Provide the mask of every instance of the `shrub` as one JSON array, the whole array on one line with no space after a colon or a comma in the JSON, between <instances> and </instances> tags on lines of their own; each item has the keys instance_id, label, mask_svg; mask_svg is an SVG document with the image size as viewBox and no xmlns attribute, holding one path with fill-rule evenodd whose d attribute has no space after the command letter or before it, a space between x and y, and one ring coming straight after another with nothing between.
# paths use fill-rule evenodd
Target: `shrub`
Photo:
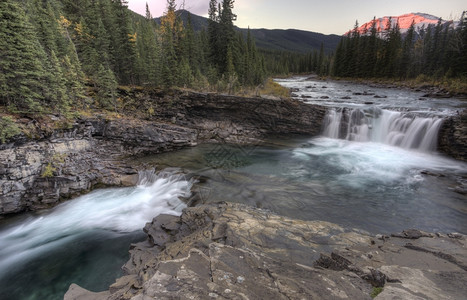
<instances>
[{"instance_id":1,"label":"shrub","mask_svg":"<svg viewBox=\"0 0 467 300\"><path fill-rule=\"evenodd\" d=\"M276 82L271 78L269 78L265 83L263 88L260 90L260 94L265 95L270 95L279 97L284 98L289 98L290 96L290 90L282 86Z\"/></svg>"},{"instance_id":2,"label":"shrub","mask_svg":"<svg viewBox=\"0 0 467 300\"><path fill-rule=\"evenodd\" d=\"M383 290L383 288L381 287L374 287L370 295L373 299L374 298L380 294Z\"/></svg>"},{"instance_id":3,"label":"shrub","mask_svg":"<svg viewBox=\"0 0 467 300\"><path fill-rule=\"evenodd\" d=\"M20 129L16 124L11 117L7 116L5 116L0 118L0 139L1 143L5 143L8 139L21 133Z\"/></svg>"}]
</instances>

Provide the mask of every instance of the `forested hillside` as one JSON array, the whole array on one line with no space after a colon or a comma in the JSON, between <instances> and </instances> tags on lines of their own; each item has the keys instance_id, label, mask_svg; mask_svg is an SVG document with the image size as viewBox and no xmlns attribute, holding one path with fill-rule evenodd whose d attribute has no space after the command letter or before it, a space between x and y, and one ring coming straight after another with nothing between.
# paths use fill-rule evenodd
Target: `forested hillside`
<instances>
[{"instance_id":1,"label":"forested hillside","mask_svg":"<svg viewBox=\"0 0 467 300\"><path fill-rule=\"evenodd\" d=\"M440 19L437 25L430 25L415 34L415 26L414 22L403 37L398 24L391 26L390 18L382 34L382 38L379 39L375 21L367 34L360 34L357 23L354 29L342 40L337 49L334 58L332 74L336 76L351 77L380 77L406 79L423 75L438 78L445 76L449 78L467 76L467 15L464 13L456 29L450 24L443 25Z\"/></svg>"},{"instance_id":2,"label":"forested hillside","mask_svg":"<svg viewBox=\"0 0 467 300\"><path fill-rule=\"evenodd\" d=\"M6 0L0 2L0 104L7 107L10 112L36 113L49 111L65 114L73 107L78 108L94 107L112 109L119 105L116 90L119 85L134 85L164 88L187 87L202 89L231 90L242 85L257 85L264 80L265 73L264 60L256 49L255 42L249 33L246 37L234 31L233 0L224 0L218 5L217 1L211 0L210 19L206 30L194 32L189 16L185 25L176 11L175 0L167 0L167 9L158 26L148 11L145 18L128 10L126 0Z\"/></svg>"},{"instance_id":3,"label":"forested hillside","mask_svg":"<svg viewBox=\"0 0 467 300\"><path fill-rule=\"evenodd\" d=\"M389 79L401 81L415 79L419 82L432 82L450 85L454 91L465 93L467 88L466 82L467 74L467 15L464 11L457 27L452 26L452 22L444 24L440 21L435 25L430 25L415 34L415 23L402 35L397 21L393 27L390 18L382 32L376 29L377 22L373 21L373 26L364 34L359 32L358 22L352 31L343 37L335 52L329 55L322 50L320 54L296 55L277 57L275 61L283 61L288 67L287 71L305 73L315 71L318 75L350 78Z\"/></svg>"},{"instance_id":4,"label":"forested hillside","mask_svg":"<svg viewBox=\"0 0 467 300\"><path fill-rule=\"evenodd\" d=\"M292 29L250 29L240 28L235 26L235 31L241 31L246 38L248 31L255 40L257 48L262 51L284 51L300 53L308 53L314 50L319 51L322 43L327 54L328 53L334 52L342 36L331 34L332 35L327 35L315 32ZM193 14L185 10L178 10L177 12L186 25L189 15L191 18L191 22L195 31L207 30L209 19ZM160 25L160 18L156 18L156 22Z\"/></svg>"}]
</instances>

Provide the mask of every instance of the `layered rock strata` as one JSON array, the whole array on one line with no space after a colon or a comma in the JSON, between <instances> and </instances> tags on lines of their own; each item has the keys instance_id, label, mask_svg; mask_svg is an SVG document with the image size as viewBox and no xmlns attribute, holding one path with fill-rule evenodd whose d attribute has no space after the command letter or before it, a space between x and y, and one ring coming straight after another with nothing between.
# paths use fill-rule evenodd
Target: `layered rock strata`
<instances>
[{"instance_id":1,"label":"layered rock strata","mask_svg":"<svg viewBox=\"0 0 467 300\"><path fill-rule=\"evenodd\" d=\"M202 142L257 143L267 134L282 133L318 134L325 112L324 108L310 106L291 100L252 98L244 98L211 94L182 93L169 96L163 94L147 92L146 107L141 107L143 111L149 107L154 107L152 114L144 119L132 118L121 118L107 119L103 117L80 118L68 129L59 129L48 131L37 129L36 138L28 138L23 134L5 144L0 144L0 215L8 214L51 207L64 199L73 197L88 191L98 185L131 185L136 183L137 171L127 163L127 158L138 155L151 154L174 150L195 145Z\"/></svg>"},{"instance_id":2,"label":"layered rock strata","mask_svg":"<svg viewBox=\"0 0 467 300\"><path fill-rule=\"evenodd\" d=\"M128 299L135 300L158 299L370 299L375 296L379 299L462 299L467 293L467 288L464 283L467 276L467 244L465 236L458 234L443 235L426 233L416 230L409 230L390 236L379 235L374 237L361 232L345 230L340 226L327 222L294 220L276 215L267 211L238 204L220 203L185 209L181 217L162 215L157 217L144 228L149 238L144 242L132 245L131 258L124 267L126 275L117 280L108 291L97 294L91 293L72 284L64 300L89 299Z\"/></svg>"}]
</instances>

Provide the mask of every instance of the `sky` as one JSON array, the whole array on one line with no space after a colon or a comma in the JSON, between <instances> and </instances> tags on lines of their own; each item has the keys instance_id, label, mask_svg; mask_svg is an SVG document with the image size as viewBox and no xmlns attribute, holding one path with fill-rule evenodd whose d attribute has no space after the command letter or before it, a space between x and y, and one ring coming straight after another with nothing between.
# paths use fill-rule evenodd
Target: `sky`
<instances>
[{"instance_id":1,"label":"sky","mask_svg":"<svg viewBox=\"0 0 467 300\"><path fill-rule=\"evenodd\" d=\"M335 34L342 35L354 26L357 19L360 25L373 19L385 16L397 16L408 13L417 12L427 13L448 20L458 20L463 10L467 10L467 2L463 0L234 0L234 12L237 16L236 27L248 28L287 29L294 28L328 34ZM145 14L145 7L147 2L154 17L159 17L164 13L166 6L166 0L129 0L129 8L143 15ZM184 1L184 8L197 15L207 16L209 0L176 0L177 4L181 8Z\"/></svg>"}]
</instances>

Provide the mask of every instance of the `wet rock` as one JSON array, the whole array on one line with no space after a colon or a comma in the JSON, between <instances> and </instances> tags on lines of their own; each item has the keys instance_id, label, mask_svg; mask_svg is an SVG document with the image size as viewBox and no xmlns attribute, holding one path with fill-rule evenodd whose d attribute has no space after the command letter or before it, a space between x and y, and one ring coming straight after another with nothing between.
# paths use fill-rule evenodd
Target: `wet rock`
<instances>
[{"instance_id":1,"label":"wet rock","mask_svg":"<svg viewBox=\"0 0 467 300\"><path fill-rule=\"evenodd\" d=\"M344 96L340 98L343 99L347 99L345 100L351 99L353 99L349 96Z\"/></svg>"},{"instance_id":2,"label":"wet rock","mask_svg":"<svg viewBox=\"0 0 467 300\"><path fill-rule=\"evenodd\" d=\"M322 253L321 253L320 257L314 264L315 267L319 267L336 271L340 271L348 269L351 264L351 262L345 258L336 253L332 252L330 256L326 254Z\"/></svg>"},{"instance_id":3,"label":"wet rock","mask_svg":"<svg viewBox=\"0 0 467 300\"><path fill-rule=\"evenodd\" d=\"M388 97L386 96L375 95L374 98L381 99L385 99Z\"/></svg>"},{"instance_id":4,"label":"wet rock","mask_svg":"<svg viewBox=\"0 0 467 300\"><path fill-rule=\"evenodd\" d=\"M64 300L103 300L107 299L110 295L110 293L108 292L104 292L96 293L88 291L82 288L75 284L72 284L69 288L67 292L64 297Z\"/></svg>"},{"instance_id":5,"label":"wet rock","mask_svg":"<svg viewBox=\"0 0 467 300\"><path fill-rule=\"evenodd\" d=\"M365 91L363 92L354 92L353 95L362 96L374 96L375 94L371 92Z\"/></svg>"},{"instance_id":6,"label":"wet rock","mask_svg":"<svg viewBox=\"0 0 467 300\"><path fill-rule=\"evenodd\" d=\"M431 93L425 94L421 97L425 98L450 98L454 97L450 94L446 92L434 92L436 93Z\"/></svg>"},{"instance_id":7,"label":"wet rock","mask_svg":"<svg viewBox=\"0 0 467 300\"><path fill-rule=\"evenodd\" d=\"M325 96L321 96L320 99L328 99L331 97Z\"/></svg>"},{"instance_id":8,"label":"wet rock","mask_svg":"<svg viewBox=\"0 0 467 300\"><path fill-rule=\"evenodd\" d=\"M419 230L413 229L407 229L409 230L405 230L401 233L395 233L390 235L393 237L397 237L407 239L418 239L422 237L433 237L433 235L428 233L423 232Z\"/></svg>"},{"instance_id":9,"label":"wet rock","mask_svg":"<svg viewBox=\"0 0 467 300\"><path fill-rule=\"evenodd\" d=\"M424 170L420 172L421 174L429 176L438 177L445 177L445 175L443 174L431 172L431 171Z\"/></svg>"},{"instance_id":10,"label":"wet rock","mask_svg":"<svg viewBox=\"0 0 467 300\"><path fill-rule=\"evenodd\" d=\"M464 149L467 149L467 110L462 110L457 112L457 114L448 118L444 120L442 125L440 129L438 141L438 151L456 159L460 160L467 161L467 151Z\"/></svg>"},{"instance_id":11,"label":"wet rock","mask_svg":"<svg viewBox=\"0 0 467 300\"><path fill-rule=\"evenodd\" d=\"M368 281L374 287L384 287L386 283L387 279L387 276L382 272L378 270L372 269L370 269L370 273L368 274L363 275L362 278Z\"/></svg>"}]
</instances>

